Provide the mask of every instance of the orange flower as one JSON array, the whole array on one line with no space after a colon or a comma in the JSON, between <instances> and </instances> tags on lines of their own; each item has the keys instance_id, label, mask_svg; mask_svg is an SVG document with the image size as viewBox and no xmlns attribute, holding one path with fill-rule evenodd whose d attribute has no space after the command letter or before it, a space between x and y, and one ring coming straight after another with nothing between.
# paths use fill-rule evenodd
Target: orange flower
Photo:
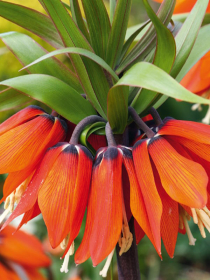
<instances>
[{"instance_id":1,"label":"orange flower","mask_svg":"<svg viewBox=\"0 0 210 280\"><path fill-rule=\"evenodd\" d=\"M92 179L88 207L86 226L84 236L82 242L75 255L75 262L79 264L87 260L91 256L94 266L101 262L105 258L108 256L104 269L99 273L105 278L117 241L121 249L120 251L120 255L128 251L132 243L133 239L132 233L130 232L128 224L129 217L126 211L126 200L130 198L126 196L124 187L125 181L122 181L123 177L125 179L124 175L128 176L129 184L138 184L136 180L132 158L131 149L121 146L109 146L98 151L93 167Z\"/></svg>"},{"instance_id":2,"label":"orange flower","mask_svg":"<svg viewBox=\"0 0 210 280\"><path fill-rule=\"evenodd\" d=\"M210 170L207 169L210 165L206 162L209 161L210 135L209 127L207 125L186 121L178 121L170 118L166 118L163 125L157 128L157 133L151 138L138 141L133 148L133 156L135 168L140 188L137 193L135 188L131 188L131 210L137 222L150 239L159 254L160 254L160 237L161 237L170 256L172 257L174 252L177 237L179 222L181 229L185 228L188 234L190 240L190 244L194 246L194 240L192 237L187 221L188 211L192 216L195 211L198 219L205 225L208 231L210 226L209 212L206 207L207 201L208 175ZM144 236L136 224L137 238L138 241Z\"/></svg>"},{"instance_id":3,"label":"orange flower","mask_svg":"<svg viewBox=\"0 0 210 280\"><path fill-rule=\"evenodd\" d=\"M65 122L53 116L49 115L37 106L29 106L14 115L0 125L0 173L10 173L6 181L4 188L4 196L1 202L19 186L25 180L31 175L42 158L48 147L55 145L59 141L65 139L66 131L66 127Z\"/></svg>"},{"instance_id":4,"label":"orange flower","mask_svg":"<svg viewBox=\"0 0 210 280\"><path fill-rule=\"evenodd\" d=\"M40 268L49 266L51 262L49 258L45 255L43 250L42 245L35 237L20 231L16 232L13 236L15 230L12 226L8 226L8 227L0 232L0 271L1 279L7 279L16 280L21 279L21 275L27 275L28 279L33 280L38 279L43 280L45 279L42 275L38 270Z\"/></svg>"},{"instance_id":5,"label":"orange flower","mask_svg":"<svg viewBox=\"0 0 210 280\"><path fill-rule=\"evenodd\" d=\"M198 0L176 0L176 6L175 4L174 14L181 13L186 13L190 12L193 7L197 1ZM209 4L206 11L208 13L210 13L210 4ZM160 3L161 3L164 1L162 0L153 0Z\"/></svg>"},{"instance_id":6,"label":"orange flower","mask_svg":"<svg viewBox=\"0 0 210 280\"><path fill-rule=\"evenodd\" d=\"M25 214L19 227L37 215L41 212L48 230L49 239L52 247L55 248L64 240L65 245L63 246L66 250L65 254L69 255L68 251L79 231L87 204L92 167L92 156L88 149L80 145L73 145L63 142L56 145L48 149L42 161L38 167L13 213L5 223L3 227L4 228L16 217L24 213Z\"/></svg>"}]
</instances>

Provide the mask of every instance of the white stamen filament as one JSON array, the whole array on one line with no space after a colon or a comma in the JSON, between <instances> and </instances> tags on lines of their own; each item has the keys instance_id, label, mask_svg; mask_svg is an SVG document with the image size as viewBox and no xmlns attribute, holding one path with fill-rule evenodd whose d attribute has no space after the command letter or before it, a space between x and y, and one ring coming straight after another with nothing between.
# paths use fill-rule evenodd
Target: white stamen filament
<instances>
[{"instance_id":1,"label":"white stamen filament","mask_svg":"<svg viewBox=\"0 0 210 280\"><path fill-rule=\"evenodd\" d=\"M198 223L198 227L200 231L202 237L205 238L206 238L206 236L203 224L199 218Z\"/></svg>"},{"instance_id":2,"label":"white stamen filament","mask_svg":"<svg viewBox=\"0 0 210 280\"><path fill-rule=\"evenodd\" d=\"M69 249L64 258L64 260L60 270L60 272L65 272L66 274L69 270L68 269L68 265L70 256L74 254L74 241L73 241Z\"/></svg>"},{"instance_id":3,"label":"white stamen filament","mask_svg":"<svg viewBox=\"0 0 210 280\"><path fill-rule=\"evenodd\" d=\"M68 244L69 238L70 235L68 234L60 244L61 249L65 250Z\"/></svg>"},{"instance_id":4,"label":"white stamen filament","mask_svg":"<svg viewBox=\"0 0 210 280\"><path fill-rule=\"evenodd\" d=\"M107 278L107 273L110 266L111 262L114 252L115 248L109 255L107 258L106 262L103 269L100 271L99 275L100 275L105 278L106 276Z\"/></svg>"},{"instance_id":5,"label":"white stamen filament","mask_svg":"<svg viewBox=\"0 0 210 280\"><path fill-rule=\"evenodd\" d=\"M189 241L189 245L193 245L194 247L196 239L194 238L192 234L187 221L187 217L184 215L182 215L184 224L186 231L186 232L188 236Z\"/></svg>"},{"instance_id":6,"label":"white stamen filament","mask_svg":"<svg viewBox=\"0 0 210 280\"><path fill-rule=\"evenodd\" d=\"M192 105L191 109L192 111L199 110L197 111L202 111L202 109L201 104L194 104L195 105Z\"/></svg>"},{"instance_id":7,"label":"white stamen filament","mask_svg":"<svg viewBox=\"0 0 210 280\"><path fill-rule=\"evenodd\" d=\"M195 208L191 208L192 213L193 217L193 220L195 224L198 224L198 219Z\"/></svg>"},{"instance_id":8,"label":"white stamen filament","mask_svg":"<svg viewBox=\"0 0 210 280\"><path fill-rule=\"evenodd\" d=\"M210 219L208 215L202 210L198 209L196 209L196 211L201 221L205 226L208 231L210 232Z\"/></svg>"},{"instance_id":9,"label":"white stamen filament","mask_svg":"<svg viewBox=\"0 0 210 280\"><path fill-rule=\"evenodd\" d=\"M207 111L206 116L202 119L202 123L209 124L210 122L210 105Z\"/></svg>"}]
</instances>

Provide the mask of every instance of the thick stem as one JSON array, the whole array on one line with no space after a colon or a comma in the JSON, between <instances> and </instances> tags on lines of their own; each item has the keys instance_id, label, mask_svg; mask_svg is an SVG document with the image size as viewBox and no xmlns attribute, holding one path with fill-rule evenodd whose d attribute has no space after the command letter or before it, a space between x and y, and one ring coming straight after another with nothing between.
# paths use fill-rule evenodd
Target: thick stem
<instances>
[{"instance_id":1,"label":"thick stem","mask_svg":"<svg viewBox=\"0 0 210 280\"><path fill-rule=\"evenodd\" d=\"M138 255L136 241L134 226L134 218L132 217L129 223L129 227L131 232L133 235L133 242L131 248L127 251L129 252L123 253L120 257L119 254L120 248L118 244L117 243L116 250L117 257L118 271L118 280L140 280L140 272L138 259Z\"/></svg>"},{"instance_id":2,"label":"thick stem","mask_svg":"<svg viewBox=\"0 0 210 280\"><path fill-rule=\"evenodd\" d=\"M69 142L70 144L74 144L74 145L78 144L79 140L79 137L81 133L87 125L97 122L105 122L106 124L106 120L99 116L93 115L91 116L89 116L84 119L78 123L78 124L75 128L72 135L70 140Z\"/></svg>"},{"instance_id":3,"label":"thick stem","mask_svg":"<svg viewBox=\"0 0 210 280\"><path fill-rule=\"evenodd\" d=\"M163 122L159 114L155 108L153 107L151 107L149 111L149 112L152 116L154 120L156 125L159 126L163 124Z\"/></svg>"},{"instance_id":4,"label":"thick stem","mask_svg":"<svg viewBox=\"0 0 210 280\"><path fill-rule=\"evenodd\" d=\"M146 134L148 138L150 138L154 137L155 133L145 124L134 109L135 108L129 107L128 106L128 111L130 114L132 118L139 128L143 130Z\"/></svg>"},{"instance_id":5,"label":"thick stem","mask_svg":"<svg viewBox=\"0 0 210 280\"><path fill-rule=\"evenodd\" d=\"M112 130L109 123L107 122L105 129L106 135L108 146L116 146L116 143L113 135Z\"/></svg>"}]
</instances>

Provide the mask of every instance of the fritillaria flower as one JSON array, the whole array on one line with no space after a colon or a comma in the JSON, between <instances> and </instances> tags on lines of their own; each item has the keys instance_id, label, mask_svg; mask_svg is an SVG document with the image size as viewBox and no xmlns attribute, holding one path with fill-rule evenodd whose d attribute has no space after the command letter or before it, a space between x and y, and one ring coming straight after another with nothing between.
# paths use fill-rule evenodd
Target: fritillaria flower
<instances>
[{"instance_id":1,"label":"fritillaria flower","mask_svg":"<svg viewBox=\"0 0 210 280\"><path fill-rule=\"evenodd\" d=\"M135 207L131 203L131 210L138 223L150 239L159 253L160 251L160 237L162 236L163 241L170 256L173 256L179 226L186 229L191 245L195 244L187 222L187 216L189 216L186 211L190 212L194 217L197 212L197 224L199 216L200 220L199 225L202 223L209 229L210 222L208 209L206 208L207 200L208 173L206 161L209 160L208 152L210 143L210 131L207 125L186 121L180 121L170 118L166 118L163 122L159 120L159 124L155 132L145 128L148 138L137 141L133 148L133 156L135 168L139 184L145 205L145 210L140 204L142 197L138 199L138 193L136 193L136 202ZM149 220L145 221L142 218L146 212ZM131 115L134 110L130 109Z\"/></svg>"},{"instance_id":2,"label":"fritillaria flower","mask_svg":"<svg viewBox=\"0 0 210 280\"><path fill-rule=\"evenodd\" d=\"M37 106L32 105L20 111L8 119L0 125L0 174L9 173L4 186L4 195L1 202L7 198L11 193L31 175L39 163L48 148L65 139L66 133L66 126L65 122L54 116L47 114L44 110Z\"/></svg>"},{"instance_id":3,"label":"fritillaria flower","mask_svg":"<svg viewBox=\"0 0 210 280\"><path fill-rule=\"evenodd\" d=\"M1 279L5 279L16 280L21 279L21 275L23 276L27 276L27 279L34 280L36 279L43 280L46 278L37 270L40 268L49 266L51 262L49 258L45 254L43 250L42 245L34 236L27 234L21 231L16 232L13 236L15 229L11 226L9 226L0 232L0 271Z\"/></svg>"}]
</instances>

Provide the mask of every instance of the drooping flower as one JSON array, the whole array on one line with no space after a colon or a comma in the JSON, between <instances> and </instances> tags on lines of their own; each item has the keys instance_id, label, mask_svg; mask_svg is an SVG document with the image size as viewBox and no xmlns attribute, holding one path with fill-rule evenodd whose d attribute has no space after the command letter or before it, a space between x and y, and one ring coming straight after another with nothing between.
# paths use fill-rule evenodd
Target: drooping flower
<instances>
[{"instance_id":1,"label":"drooping flower","mask_svg":"<svg viewBox=\"0 0 210 280\"><path fill-rule=\"evenodd\" d=\"M204 160L209 161L208 153L210 142L210 131L207 125L186 121L178 121L167 117L159 127L152 137L138 141L133 148L133 156L136 172L145 203L149 220L149 227L146 229L144 224L139 224L154 244L155 229L152 228L155 222L159 221L155 216L155 209L157 212L157 199L154 194L161 199L163 207L163 211L160 228L163 241L170 256L173 256L178 230L178 223L180 219L181 228L185 227L189 237L191 246L195 243L188 226L186 211L193 213L195 210L201 216L206 217L206 224L203 217L201 220L209 231L207 217L210 213L206 207L208 194L207 191L208 185L207 166ZM135 205L139 205L140 199ZM139 216L143 216L139 210ZM132 212L136 219L134 212Z\"/></svg>"},{"instance_id":2,"label":"drooping flower","mask_svg":"<svg viewBox=\"0 0 210 280\"><path fill-rule=\"evenodd\" d=\"M66 133L66 127L65 122L56 117L48 114L43 110L40 107L32 105L20 111L8 119L0 125L0 174L9 173L4 186L4 196L1 201L5 200L7 196L11 194L17 187L31 175L42 158L48 148L65 139Z\"/></svg>"},{"instance_id":3,"label":"drooping flower","mask_svg":"<svg viewBox=\"0 0 210 280\"><path fill-rule=\"evenodd\" d=\"M20 274L26 275L28 279L33 280L38 279L43 280L46 278L37 270L40 268L49 266L51 262L49 258L45 254L43 250L42 245L34 236L27 234L21 231L19 231L14 234L15 229L11 226L9 226L0 232L0 271L1 279L5 279L17 280L21 278Z\"/></svg>"},{"instance_id":4,"label":"drooping flower","mask_svg":"<svg viewBox=\"0 0 210 280\"><path fill-rule=\"evenodd\" d=\"M125 196L126 191L127 186L124 175L128 176L129 184L136 187L138 184L135 174L133 165L131 149L123 146L109 146L98 151L93 167L91 189L88 204L88 210L85 231L82 242L75 255L75 262L79 264L91 257L94 266L99 263L108 256L104 269L101 271L101 275L105 277L113 255L116 244L119 243L120 249L119 255L121 255L129 250L133 241L133 236L129 229L128 222L130 218L126 207L126 203L130 204L129 197Z\"/></svg>"}]
</instances>

